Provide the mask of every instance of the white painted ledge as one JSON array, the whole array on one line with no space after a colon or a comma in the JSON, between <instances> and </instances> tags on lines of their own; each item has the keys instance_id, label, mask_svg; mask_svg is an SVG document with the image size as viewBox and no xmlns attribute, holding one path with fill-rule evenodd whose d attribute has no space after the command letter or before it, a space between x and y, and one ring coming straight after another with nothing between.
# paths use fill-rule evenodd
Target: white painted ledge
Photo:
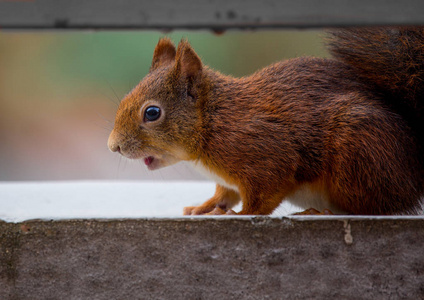
<instances>
[{"instance_id":1,"label":"white painted ledge","mask_svg":"<svg viewBox=\"0 0 424 300\"><path fill-rule=\"evenodd\" d=\"M199 205L214 194L215 183L206 181L166 181L150 182L142 181L138 182L132 181L68 181L66 182L0 182L0 220L8 222L19 222L32 219L51 219L55 220L66 219L82 219L101 218L101 219L181 217L184 206ZM276 211L275 215L283 216L296 210L289 204L285 204Z\"/></svg>"}]
</instances>

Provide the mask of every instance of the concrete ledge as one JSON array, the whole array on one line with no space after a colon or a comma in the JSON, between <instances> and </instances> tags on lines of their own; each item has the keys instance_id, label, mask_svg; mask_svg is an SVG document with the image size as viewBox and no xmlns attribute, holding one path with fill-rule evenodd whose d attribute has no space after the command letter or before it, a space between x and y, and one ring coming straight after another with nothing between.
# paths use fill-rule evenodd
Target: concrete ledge
<instances>
[{"instance_id":1,"label":"concrete ledge","mask_svg":"<svg viewBox=\"0 0 424 300\"><path fill-rule=\"evenodd\" d=\"M225 217L168 219L33 221L18 223L0 223L0 299L277 299L310 298L333 299L380 299L399 298L424 299L424 217L385 218L351 217L338 217L304 217L277 218L261 217Z\"/></svg>"}]
</instances>

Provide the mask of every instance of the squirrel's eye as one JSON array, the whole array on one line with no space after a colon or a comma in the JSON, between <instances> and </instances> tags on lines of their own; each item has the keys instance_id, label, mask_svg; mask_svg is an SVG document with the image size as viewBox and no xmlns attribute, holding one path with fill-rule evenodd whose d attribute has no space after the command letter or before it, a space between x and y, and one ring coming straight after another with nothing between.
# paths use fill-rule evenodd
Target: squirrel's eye
<instances>
[{"instance_id":1,"label":"squirrel's eye","mask_svg":"<svg viewBox=\"0 0 424 300\"><path fill-rule=\"evenodd\" d=\"M155 106L150 106L146 108L144 115L146 120L149 121L153 121L157 120L160 116L161 112L159 107Z\"/></svg>"}]
</instances>

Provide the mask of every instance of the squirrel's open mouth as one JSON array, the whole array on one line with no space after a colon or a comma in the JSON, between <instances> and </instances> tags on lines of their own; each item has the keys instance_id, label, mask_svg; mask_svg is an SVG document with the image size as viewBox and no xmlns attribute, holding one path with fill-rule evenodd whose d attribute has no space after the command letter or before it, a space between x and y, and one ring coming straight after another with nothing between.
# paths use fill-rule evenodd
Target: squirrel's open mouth
<instances>
[{"instance_id":1,"label":"squirrel's open mouth","mask_svg":"<svg viewBox=\"0 0 424 300\"><path fill-rule=\"evenodd\" d=\"M153 162L154 161L154 157L153 156L149 156L145 158L144 159L145 165L149 167Z\"/></svg>"},{"instance_id":2,"label":"squirrel's open mouth","mask_svg":"<svg viewBox=\"0 0 424 300\"><path fill-rule=\"evenodd\" d=\"M149 156L144 158L144 162L148 169L152 171L157 169L163 167L163 163L162 159L153 156Z\"/></svg>"},{"instance_id":3,"label":"squirrel's open mouth","mask_svg":"<svg viewBox=\"0 0 424 300\"><path fill-rule=\"evenodd\" d=\"M148 169L152 171L177 163L180 160L172 156L168 155L163 155L159 153L154 156L148 155L150 156L144 156L143 160Z\"/></svg>"}]
</instances>

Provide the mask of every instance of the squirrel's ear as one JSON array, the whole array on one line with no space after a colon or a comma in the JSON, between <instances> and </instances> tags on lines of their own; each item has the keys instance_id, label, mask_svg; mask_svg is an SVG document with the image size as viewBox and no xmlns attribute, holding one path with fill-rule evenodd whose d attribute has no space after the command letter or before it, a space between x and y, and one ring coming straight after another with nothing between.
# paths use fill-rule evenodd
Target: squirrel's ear
<instances>
[{"instance_id":1,"label":"squirrel's ear","mask_svg":"<svg viewBox=\"0 0 424 300\"><path fill-rule=\"evenodd\" d=\"M150 70L151 71L156 69L161 66L163 66L169 64L174 61L176 54L176 50L174 45L170 39L168 38L161 38L155 48L153 56L152 64Z\"/></svg>"},{"instance_id":2,"label":"squirrel's ear","mask_svg":"<svg viewBox=\"0 0 424 300\"><path fill-rule=\"evenodd\" d=\"M199 57L192 48L190 44L186 40L182 40L179 44L177 49L176 60L176 67L178 68L182 75L191 78L195 77L202 69L202 63Z\"/></svg>"}]
</instances>

